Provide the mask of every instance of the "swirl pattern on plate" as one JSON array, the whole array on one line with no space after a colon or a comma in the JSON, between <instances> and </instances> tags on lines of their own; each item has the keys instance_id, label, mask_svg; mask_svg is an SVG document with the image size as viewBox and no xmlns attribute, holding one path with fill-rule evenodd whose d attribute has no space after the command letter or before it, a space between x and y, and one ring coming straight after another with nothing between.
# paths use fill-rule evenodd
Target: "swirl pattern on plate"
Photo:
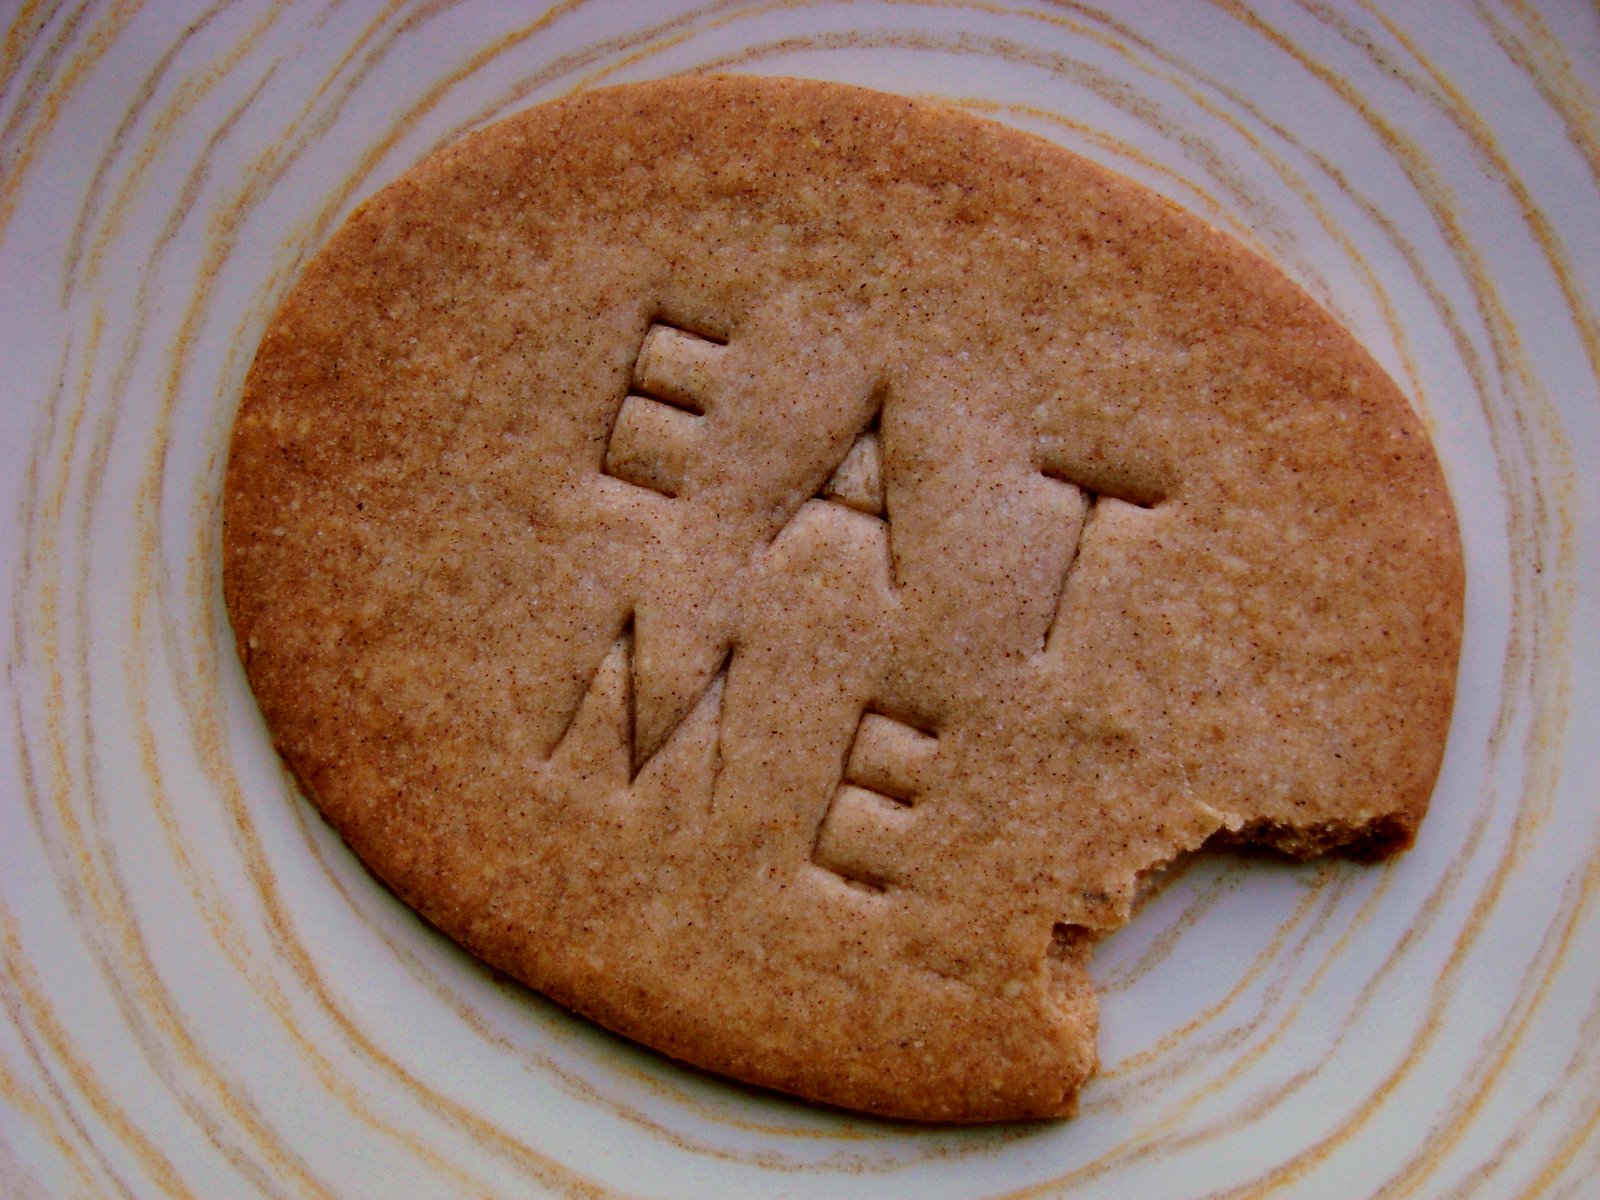
<instances>
[{"instance_id":1,"label":"swirl pattern on plate","mask_svg":"<svg viewBox=\"0 0 1600 1200\"><path fill-rule=\"evenodd\" d=\"M1299 1196L1577 1196L1600 1168L1600 817L1593 802L1597 749L1576 734L1597 705L1597 498L1579 466L1600 447L1600 117L1595 15L1520 2L1394 16L1376 4L1113 8L923 0L872 6L792 2L641 6L574 0L535 16L478 4L151 7L24 2L0 44L0 360L8 365L6 762L0 832L0 1189L10 1195L613 1195L789 1194ZM1471 586L1460 707L1434 810L1414 852L1378 871L1198 859L1151 891L1139 920L1101 947L1094 970L1108 1001L1103 1074L1068 1125L990 1130L924 1131L823 1112L712 1081L610 1038L480 967L423 927L372 881L301 802L275 762L232 654L217 578L218 489L233 408L260 330L300 266L355 203L437 146L506 112L580 87L708 69L810 75L930 96L1042 133L1164 192L1279 263L1365 341L1413 399L1435 435L1461 511Z\"/></svg>"}]
</instances>

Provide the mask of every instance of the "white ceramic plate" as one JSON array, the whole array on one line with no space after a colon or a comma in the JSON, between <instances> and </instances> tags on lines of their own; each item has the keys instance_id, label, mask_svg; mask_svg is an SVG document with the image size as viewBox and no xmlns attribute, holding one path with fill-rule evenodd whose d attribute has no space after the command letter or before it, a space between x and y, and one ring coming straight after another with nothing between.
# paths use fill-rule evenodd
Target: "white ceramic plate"
<instances>
[{"instance_id":1,"label":"white ceramic plate","mask_svg":"<svg viewBox=\"0 0 1600 1200\"><path fill-rule=\"evenodd\" d=\"M642 1195L1221 1197L1591 1197L1600 1184L1600 496L1600 13L1585 4L1290 5L939 3L564 3L541 17L514 5L98 3L16 5L0 51L0 577L7 611L0 814L0 1188L5 1195L341 1196ZM585 86L706 69L809 75L938 97L1038 132L1146 182L1275 259L1356 332L1401 383L1435 434L1464 523L1471 591L1459 705L1433 811L1413 852L1380 868L1203 858L1099 952L1104 1070L1071 1123L928 1131L821 1111L703 1077L611 1038L488 972L425 928L364 873L282 776L232 654L216 569L221 464L241 381L267 317L299 268L354 204L446 140L520 107Z\"/></svg>"}]
</instances>

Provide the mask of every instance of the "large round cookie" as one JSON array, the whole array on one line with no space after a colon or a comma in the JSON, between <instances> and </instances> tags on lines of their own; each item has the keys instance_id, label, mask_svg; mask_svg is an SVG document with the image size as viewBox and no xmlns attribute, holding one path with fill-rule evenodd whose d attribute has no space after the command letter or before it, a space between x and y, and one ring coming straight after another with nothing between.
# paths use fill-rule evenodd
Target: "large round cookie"
<instances>
[{"instance_id":1,"label":"large round cookie","mask_svg":"<svg viewBox=\"0 0 1600 1200\"><path fill-rule=\"evenodd\" d=\"M312 264L271 323L245 390L226 481L225 589L242 656L276 743L313 800L374 871L425 916L478 955L610 1027L709 1069L833 1103L919 1119L978 1120L1067 1113L1094 1064L1095 1002L1084 964L1095 936L1124 922L1140 875L1219 834L1309 854L1340 846L1377 854L1408 844L1428 802L1450 716L1463 578L1456 526L1436 460L1406 400L1344 331L1264 263L1153 195L1034 137L900 98L818 83L730 78L665 82L591 93L522 113L433 157L363 206Z\"/></svg>"}]
</instances>

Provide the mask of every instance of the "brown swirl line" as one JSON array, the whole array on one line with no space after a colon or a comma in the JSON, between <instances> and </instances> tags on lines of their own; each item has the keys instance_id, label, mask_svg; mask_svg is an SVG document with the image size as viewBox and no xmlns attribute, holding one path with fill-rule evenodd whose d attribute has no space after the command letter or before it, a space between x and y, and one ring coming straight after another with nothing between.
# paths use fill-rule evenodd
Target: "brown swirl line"
<instances>
[{"instance_id":1,"label":"brown swirl line","mask_svg":"<svg viewBox=\"0 0 1600 1200\"><path fill-rule=\"evenodd\" d=\"M188 1195L170 1161L99 1084L91 1067L74 1051L70 1036L28 968L14 917L6 906L0 904L0 942L7 950L0 958L0 979L4 980L4 1004L12 1024L22 1035L33 1065L107 1175L127 1189L77 1117L50 1062L63 1067L82 1101L124 1142L151 1177L164 1183L170 1195ZM13 601L13 649L6 668L13 687L14 713L24 805L47 850L47 860L55 870L60 895L76 916L101 898L92 893L86 898L71 874L59 869L62 853L43 814L46 806L28 742L17 676L25 667L24 648L30 639L24 624L28 577L39 565L31 555L25 555ZM69 806L69 755L61 731L64 686L59 669L49 669L45 704L56 810L69 840L78 848L77 862L86 859L76 818ZM47 563L58 557L54 532L59 524L67 484L61 478L45 496L38 558ZM56 590L45 585L36 610L36 638L46 646L46 662L56 660ZM91 388L85 370L67 419L67 446L75 444ZM91 359L101 331L98 319L90 327ZM42 1037L52 1056L48 1061L33 1032ZM32 460L28 468L30 479L40 479ZM104 920L104 910L96 904L95 918ZM25 502L24 517L31 517L31 503Z\"/></svg>"},{"instance_id":2,"label":"brown swirl line","mask_svg":"<svg viewBox=\"0 0 1600 1200\"><path fill-rule=\"evenodd\" d=\"M0 943L7 953L0 955L0 1004L49 1096L43 1098L29 1091L0 1060L4 1096L32 1119L33 1127L55 1146L89 1188L94 1178L105 1178L125 1197L133 1194L86 1127L77 1107L68 1100L62 1083L51 1070L29 1017L43 1016L44 1024L37 1026L73 1079L89 1081L87 1093L80 1082L80 1095L87 1095L91 1107L101 1106L115 1118L107 1122L113 1129L126 1119L118 1107L107 1102L82 1060L72 1053L70 1045L27 964L12 914L0 905ZM35 794L32 767L24 752L20 690L13 687L13 713L18 734L18 765L26 797ZM159 1172L167 1161L152 1144L142 1140L132 1147L136 1156ZM81 1145L100 1171L100 1177L90 1171L83 1156L74 1153L74 1145ZM13 673L14 660L8 664L8 677ZM2 1173L0 1182L11 1182Z\"/></svg>"},{"instance_id":3,"label":"brown swirl line","mask_svg":"<svg viewBox=\"0 0 1600 1200\"><path fill-rule=\"evenodd\" d=\"M1265 115L1232 90L1203 75L1108 14L1078 3L1061 3L1062 7L1092 18L1107 31L1050 13L1037 18L1087 37L1124 59L1132 69L1162 80L1182 92L1187 101L1240 137L1298 197L1347 259L1361 271L1367 290L1377 302L1409 383L1408 393L1419 402L1424 394L1414 354L1389 292L1353 238L1339 226L1314 188L1245 121L1211 98L1214 93L1260 122ZM1321 279L1297 265L1295 272L1330 312L1343 316ZM1296 264L1298 256L1284 251L1282 236L1273 241L1278 265ZM1274 122L1265 126L1288 144L1304 150L1305 146ZM1248 212L1241 187L1228 188L1235 204ZM1252 232L1240 238L1258 249L1263 245ZM1042 118L1072 125L1066 118L1041 112ZM940 0L944 3L961 3L957 0Z\"/></svg>"},{"instance_id":4,"label":"brown swirl line","mask_svg":"<svg viewBox=\"0 0 1600 1200\"><path fill-rule=\"evenodd\" d=\"M1248 144L1299 197L1328 236L1338 244L1344 256L1361 271L1368 292L1380 303L1382 318L1399 355L1414 402L1423 402L1423 390L1414 354L1389 292L1353 238L1339 226L1314 188L1240 118L1210 97L1217 94L1289 145L1305 151L1310 148L1244 98L1240 93L1201 73L1106 12L1066 0L1057 5L1088 17L1109 32L1052 14L1037 16L1040 20L1080 33L1122 57L1133 69L1160 79L1181 91L1188 101L1213 118L1224 123ZM1339 310L1324 294L1318 294L1326 307L1338 314ZM1065 118L1044 113L1043 118L1070 124ZM1259 244L1252 235L1241 239L1253 245ZM1301 277L1317 289L1318 279ZM1279 253L1279 263L1295 261ZM1342 191L1350 192L1347 182L1340 185ZM1234 195L1235 204L1243 204L1239 195ZM1326 169L1326 161L1318 158L1319 165ZM958 3L962 0L941 0L947 3Z\"/></svg>"},{"instance_id":5,"label":"brown swirl line","mask_svg":"<svg viewBox=\"0 0 1600 1200\"><path fill-rule=\"evenodd\" d=\"M1562 1195L1575 1195L1585 1182L1596 1177L1600 1159L1600 1095L1596 1095L1586 1115L1572 1127L1526 1194L1532 1196L1544 1193L1568 1170L1587 1145L1591 1163L1589 1170L1573 1172L1574 1183ZM1600 1074L1600 990L1596 991L1595 998L1581 1024L1577 1041L1579 1049L1568 1065L1564 1080L1588 1079L1595 1094L1600 1092L1591 1082ZM1591 859L1582 886L1583 893L1592 898L1600 895L1600 854ZM1534 1107L1538 1109L1557 1094L1557 1088L1553 1087L1540 1096Z\"/></svg>"},{"instance_id":6,"label":"brown swirl line","mask_svg":"<svg viewBox=\"0 0 1600 1200\"><path fill-rule=\"evenodd\" d=\"M71 1144L54 1125L52 1115L43 1101L10 1073L4 1062L0 1062L0 1102L7 1104L27 1122L41 1132L44 1139L73 1170L78 1194L89 1194L95 1183L95 1178L85 1170L83 1164L72 1157ZM14 1200L50 1200L50 1194L29 1166L20 1157L8 1138L0 1133L0 1183L4 1183ZM0 992L5 984L0 980Z\"/></svg>"},{"instance_id":7,"label":"brown swirl line","mask_svg":"<svg viewBox=\"0 0 1600 1200\"><path fill-rule=\"evenodd\" d=\"M1399 969L1409 953L1418 949L1426 941L1442 905L1441 900L1461 885L1465 865L1457 862L1424 904L1425 919L1410 925L1377 971L1367 978L1356 1001L1334 1031L1330 1044L1320 1055L1297 1070L1292 1076L1251 1096L1232 1113L1179 1134L1171 1134L1156 1142L1148 1130L1140 1130L1132 1152L1117 1158L1117 1166L1181 1149L1200 1146L1264 1117L1294 1093L1331 1070L1344 1040L1376 1005L1378 995L1392 973ZM1215 1083L1215 1090L1243 1076L1248 1068L1289 1032L1295 1013L1291 1010L1267 1039L1230 1064ZM1351 935L1348 930L1324 956L1314 975L1318 980L1334 968ZM1480 845L1489 825L1485 816L1475 823L1464 859ZM1393 1087L1369 1094L1362 1106L1376 1107ZM1311 1147L1312 1162L1321 1162L1327 1155L1319 1147ZM1394 1077L1395 1084L1407 1073L1403 1067ZM1211 1195L1234 1195L1230 1191Z\"/></svg>"},{"instance_id":8,"label":"brown swirl line","mask_svg":"<svg viewBox=\"0 0 1600 1200\"><path fill-rule=\"evenodd\" d=\"M149 689L143 659L132 655L125 668L129 677L129 701L145 773L150 782L151 803L198 910L205 914L213 938L240 976L250 981L258 996L278 1018L281 1031L291 1040L323 1085L376 1132L394 1140L444 1176L453 1179L457 1194L492 1195L489 1185L461 1171L420 1138L380 1118L361 1093L296 1025L292 1005L270 973L258 970L232 927L225 905L210 896L185 847L179 821L172 812L162 780L157 742L143 694ZM147 610L156 616L169 662L182 654L173 644L179 634L172 622L158 620L168 607L151 598L160 592L151 562L164 562L153 530L160 505L160 464L155 462L139 489L137 506L145 518L140 527L132 612L134 644L142 643ZM271 1126L256 1122L258 1140L275 1140ZM205 634L196 629L187 636L199 640ZM182 671L173 663L175 676Z\"/></svg>"},{"instance_id":9,"label":"brown swirl line","mask_svg":"<svg viewBox=\"0 0 1600 1200\"><path fill-rule=\"evenodd\" d=\"M1170 916L1142 953L1131 963L1119 969L1107 969L1102 962L1096 964L1095 983L1098 994L1104 999L1129 990L1163 963L1176 951L1187 931L1199 925L1224 899L1228 885L1236 873L1236 864L1228 863L1217 878L1208 880L1189 897L1182 911ZM1164 877L1162 892L1169 891L1181 872L1186 885L1194 887L1194 874L1186 864ZM1153 903L1154 898L1141 895L1133 907L1130 925ZM1102 1079L1121 1067L1102 1068Z\"/></svg>"},{"instance_id":10,"label":"brown swirl line","mask_svg":"<svg viewBox=\"0 0 1600 1200\"><path fill-rule=\"evenodd\" d=\"M86 1192L93 1186L95 1178L73 1154L72 1141L56 1122L54 1113L44 1099L13 1073L5 1061L0 1058L0 1098L51 1144L61 1158L76 1170L79 1188ZM43 1188L25 1164L17 1158L6 1136L0 1134L0 1181L29 1197L45 1194ZM14 1017L13 1006L7 1006L8 981L0 974L0 1004ZM7 919L0 915L0 926Z\"/></svg>"},{"instance_id":11,"label":"brown swirl line","mask_svg":"<svg viewBox=\"0 0 1600 1200\"><path fill-rule=\"evenodd\" d=\"M1340 896L1325 897L1309 889L1292 915L1273 931L1268 947L1259 952L1225 996L1144 1049L1116 1063L1103 1074L1108 1082L1118 1085L1085 1101L1082 1111L1086 1114L1142 1110L1162 1097L1172 1102L1160 1122L1146 1122L1128 1143L1110 1147L1082 1169L1084 1178L1189 1144L1185 1138L1161 1131L1177 1129L1185 1118L1287 1037L1298 1014L1299 1003L1283 1003L1291 982L1285 971L1268 976L1268 969L1282 961L1293 962L1329 927ZM1199 1064L1221 1061L1223 1053L1230 1053L1228 1068L1218 1077L1205 1080L1174 1101L1174 1090ZM1202 1031L1240 1005L1258 981L1266 981L1251 1010L1203 1036ZM1321 911L1295 938L1288 936L1313 908ZM1326 961L1300 989L1307 990L1326 972ZM1201 1144L1210 1137L1198 1135L1192 1144Z\"/></svg>"},{"instance_id":12,"label":"brown swirl line","mask_svg":"<svg viewBox=\"0 0 1600 1200\"><path fill-rule=\"evenodd\" d=\"M0 128L0 167L8 171L16 169L18 131L31 120L57 71L57 66L74 39L90 3L81 3L78 9L65 19L65 25L40 53L41 57L20 90L12 114ZM8 31L5 43L4 90L9 91L33 45L38 43L55 12L42 13L36 4L20 13Z\"/></svg>"},{"instance_id":13,"label":"brown swirl line","mask_svg":"<svg viewBox=\"0 0 1600 1200\"><path fill-rule=\"evenodd\" d=\"M172 1162L100 1088L94 1072L74 1050L71 1037L58 1019L29 967L11 914L0 908L0 945L5 951L5 970L0 972L0 1002L23 1041L28 1056L35 1065L78 1143L84 1146L106 1180L124 1197L136 1196L134 1189L115 1169L65 1093L63 1084L46 1065L44 1049L38 1043L42 1036L54 1061L64 1067L78 1095L131 1151L152 1179L159 1182L170 1197L191 1197ZM35 1129L43 1127L89 1188L96 1177L82 1157L72 1153L72 1141L49 1120L49 1110L38 1100L36 1109L46 1120L35 1124Z\"/></svg>"},{"instance_id":14,"label":"brown swirl line","mask_svg":"<svg viewBox=\"0 0 1600 1200\"><path fill-rule=\"evenodd\" d=\"M35 157L55 125L66 102L112 46L138 8L137 0L117 0L108 16L86 33L86 46L61 67L57 65L75 39L82 18L95 1L85 0L54 40L30 76L15 114L0 132L0 236L7 231L20 187ZM16 142L23 128L29 129L18 146ZM42 110L37 116L31 115L34 108Z\"/></svg>"},{"instance_id":15,"label":"brown swirl line","mask_svg":"<svg viewBox=\"0 0 1600 1200\"><path fill-rule=\"evenodd\" d=\"M62 1109L65 1121L77 1132L109 1177L118 1178L97 1145L91 1140L32 1033L23 1013L42 1023L39 1027L54 1048L62 1039L52 1036L63 1028L42 993L24 972L22 955L10 952L0 958L0 978L5 981L5 1007L29 1057L51 1096ZM12 637L7 659L7 677L12 689L18 765L25 804L36 828L43 828L32 760L28 750L18 677L25 668L22 651L30 636L23 615L27 610L21 602L12 603ZM51 405L48 420L41 423L41 436L35 438L25 469L27 488L21 502L22 527L31 528L43 457L54 442L58 425ZM128 1122L125 1114L93 1086L83 1095L110 1128L120 1128ZM19 579L26 577L37 559L25 539L21 549ZM40 626L47 636L54 615L49 596L41 598ZM63 1062L73 1080L83 1080L84 1063L70 1054ZM0 903L0 919L12 942L17 942L15 922L8 910ZM53 383L58 392L66 388L67 362L64 353ZM69 445L83 414L81 402L68 416ZM54 520L46 525L44 556L52 554ZM159 1172L165 1160L157 1154L142 1157ZM69 891L62 897L72 908L81 909L81 899ZM64 768L64 754L57 754L58 776ZM91 325L90 338L98 338L98 325ZM54 502L47 497L47 512Z\"/></svg>"},{"instance_id":16,"label":"brown swirl line","mask_svg":"<svg viewBox=\"0 0 1600 1200\"><path fill-rule=\"evenodd\" d=\"M1567 1086L1595 1077L1596 1066L1600 1064L1600 991L1597 991L1579 1026L1578 1048L1557 1082L1529 1101L1520 1120L1510 1127L1483 1159L1480 1171L1486 1177L1498 1169L1558 1099ZM1596 1101L1585 1117L1572 1126L1525 1195L1536 1196L1545 1194L1600 1127L1600 1101ZM1593 895L1600 890L1600 855L1590 861L1585 880L1569 882L1567 890ZM1570 925L1560 933L1560 946L1551 950L1551 960L1557 962L1567 958L1575 928ZM1600 1155L1600 1146L1591 1146L1591 1150ZM1594 1173L1590 1172L1583 1177L1592 1178Z\"/></svg>"},{"instance_id":17,"label":"brown swirl line","mask_svg":"<svg viewBox=\"0 0 1600 1200\"><path fill-rule=\"evenodd\" d=\"M62 603L59 554L48 548L40 568L48 574L38 584L40 638L50 659L69 656L77 696L84 699L77 723L83 756L75 769L71 749L68 684L59 667L50 671L46 702L55 779L54 801L59 827L75 871L62 871L60 849L51 855L58 886L77 911L91 910L95 920L79 923L86 947L133 1039L158 1079L225 1157L261 1190L276 1195L271 1175L249 1157L215 1113L182 1085L169 1052L198 1077L211 1080L226 1113L245 1128L256 1123L250 1103L224 1084L204 1051L186 1029L181 1013L161 986L137 918L115 899L125 893L111 839L106 835L93 755L95 736L86 699L90 695L87 602L88 554L80 555L74 599L75 633L67 638L72 650L62 649L58 613ZM271 1155L276 1171L312 1184L311 1176L292 1154ZM42 839L51 842L43 817L44 804L30 794L29 808ZM50 503L58 523L68 484L68 472L62 472ZM90 390L86 372L71 424L79 425ZM88 831L71 807L75 795L84 797L89 823ZM19 602L35 585L26 577L19 582ZM96 312L93 342L98 342L103 319ZM48 1014L34 1008L34 1015L49 1020ZM319 1187L309 1187L314 1194L329 1194ZM87 544L80 531L79 546Z\"/></svg>"},{"instance_id":18,"label":"brown swirl line","mask_svg":"<svg viewBox=\"0 0 1600 1200\"><path fill-rule=\"evenodd\" d=\"M1372 1008L1388 979L1429 937L1447 898L1463 884L1467 866L1476 856L1490 829L1490 812L1484 807L1476 815L1463 848L1421 905L1422 916L1412 921L1380 966L1367 979L1335 1031L1327 1048L1287 1079L1253 1093L1234 1112L1183 1132L1156 1135L1157 1130L1176 1126L1176 1118L1140 1130L1087 1165L1034 1186L1003 1194L1008 1198L1053 1195L1061 1187L1082 1183L1135 1163L1203 1145L1266 1115L1291 1095L1330 1070L1344 1040ZM1243 1075L1274 1046L1288 1036L1297 1013L1291 1008L1256 1046L1231 1061L1217 1079L1182 1103L1182 1111L1192 1110L1201 1101ZM1380 896L1369 894L1359 913L1324 955L1303 990L1308 991L1338 965L1340 955L1352 940L1358 927L1377 917Z\"/></svg>"},{"instance_id":19,"label":"brown swirl line","mask_svg":"<svg viewBox=\"0 0 1600 1200\"><path fill-rule=\"evenodd\" d=\"M1397 228L1381 209L1363 194L1339 168L1314 148L1297 139L1288 129L1235 90L1216 80L1197 76L1276 137L1307 155L1338 189L1361 206L1365 215L1381 228L1390 241L1405 257L1413 275L1427 290L1437 310L1447 321L1456 347L1471 371L1480 395L1487 397L1491 392L1488 373L1484 369L1462 321L1454 315L1454 309L1443 292L1430 278L1421 257L1399 233ZM1107 19L1108 24L1152 54L1181 69L1181 61L1125 27ZM1484 411L1492 431L1498 430L1494 409L1486 407ZM1505 481L1512 500L1518 498L1515 483L1508 475ZM1504 445L1497 442L1497 460L1505 462ZM1503 712L1496 729L1504 730L1510 722ZM1459 249L1465 236L1457 236L1451 244ZM1487 274L1481 271L1473 280L1480 283L1487 279ZM1509 326L1510 321L1502 319L1501 327ZM1286 181L1294 183L1292 176L1285 176Z\"/></svg>"},{"instance_id":20,"label":"brown swirl line","mask_svg":"<svg viewBox=\"0 0 1600 1200\"><path fill-rule=\"evenodd\" d=\"M1478 908L1474 923L1482 923L1483 914L1493 906L1493 900L1497 899L1507 881L1507 876L1514 863L1511 858L1506 860L1497 874L1491 894L1486 894L1485 899ZM1551 794L1549 784L1542 786L1535 784L1527 790L1531 799ZM1502 709L1501 721L1498 726L1503 731L1509 730L1510 720L1510 710ZM1515 659L1523 657L1514 655L1514 661L1507 662L1508 675L1521 674L1517 671L1518 663ZM1526 831L1522 826L1518 826L1518 845L1526 845ZM1458 966L1461 954L1454 955L1450 966ZM1452 973L1441 982L1449 982L1454 973ZM1504 450L1501 450L1501 460L1504 465ZM1511 492L1515 499L1515 491ZM1506 681L1510 683L1510 677Z\"/></svg>"},{"instance_id":21,"label":"brown swirl line","mask_svg":"<svg viewBox=\"0 0 1600 1200\"><path fill-rule=\"evenodd\" d=\"M1150 1046L1117 1062L1106 1074L1111 1080L1160 1065L1155 1080L1181 1077L1185 1059L1238 1048L1254 1037L1278 1007L1290 981L1283 973L1268 979L1268 969L1282 961L1297 962L1326 931L1351 884L1348 875L1326 866L1319 873L1321 878L1306 890L1290 915L1274 928L1267 944L1238 976L1228 992ZM1200 1033L1227 1013L1261 981L1265 980L1264 994L1256 1006L1258 1011L1229 1027L1202 1038ZM1118 1108L1138 1103L1136 1087L1114 1097ZM1368 912L1385 890L1380 882L1361 908ZM1249 1056L1256 1057L1276 1040L1277 1033L1258 1043ZM1313 982L1327 967L1326 959L1313 976ZM1334 880L1333 886L1323 886L1329 878Z\"/></svg>"},{"instance_id":22,"label":"brown swirl line","mask_svg":"<svg viewBox=\"0 0 1600 1200\"><path fill-rule=\"evenodd\" d=\"M1525 181L1512 165L1486 123L1460 91L1393 19L1373 6L1371 0L1358 0L1422 69L1426 78L1418 78L1397 57L1370 40L1358 37L1347 22L1318 4L1299 1L1384 70L1392 70L1414 90L1424 95L1472 144L1475 152L1512 193L1521 216L1539 244L1557 280L1584 345L1592 373L1600 380L1600 322L1578 283L1571 258L1553 224L1538 205ZM1581 141L1574 145L1582 152Z\"/></svg>"},{"instance_id":23,"label":"brown swirl line","mask_svg":"<svg viewBox=\"0 0 1600 1200\"><path fill-rule=\"evenodd\" d=\"M1504 53L1527 76L1546 103L1561 119L1571 142L1586 163L1592 176L1600 185L1600 102L1577 75L1565 50L1538 12L1523 0L1504 0L1523 25L1525 33L1519 37L1481 0L1476 11Z\"/></svg>"},{"instance_id":24,"label":"brown swirl line","mask_svg":"<svg viewBox=\"0 0 1600 1200\"><path fill-rule=\"evenodd\" d=\"M8 92L13 79L19 71L31 45L35 43L54 15L53 7L49 8L40 0L26 0L16 12L0 46L0 97ZM4 156L0 154L0 163L6 162Z\"/></svg>"},{"instance_id":25,"label":"brown swirl line","mask_svg":"<svg viewBox=\"0 0 1600 1200\"><path fill-rule=\"evenodd\" d=\"M228 0L220 0L181 32L148 73L111 138L111 148L98 159L92 172L84 202L80 205L64 255L61 299L63 310L69 306L79 270L89 215L99 207L101 196L119 152L160 91L179 54L198 38L224 8ZM240 62L277 18L271 13L258 21L249 35L230 50L216 68L202 74L198 80L192 75L175 84L176 101L169 101L157 119L153 133L144 139L133 167L127 170L111 211L115 216L128 209L135 184L147 171L163 140L182 117L206 99L225 71ZM119 230L110 222L95 244L100 253ZM88 275L97 275L101 264L99 254L90 261Z\"/></svg>"}]
</instances>

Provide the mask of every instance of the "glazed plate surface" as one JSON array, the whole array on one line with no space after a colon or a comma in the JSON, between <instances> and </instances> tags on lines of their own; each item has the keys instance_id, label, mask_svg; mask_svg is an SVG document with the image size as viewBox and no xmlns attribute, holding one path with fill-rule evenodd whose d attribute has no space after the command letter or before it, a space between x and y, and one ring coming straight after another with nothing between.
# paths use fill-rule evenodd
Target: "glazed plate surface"
<instances>
[{"instance_id":1,"label":"glazed plate surface","mask_svg":"<svg viewBox=\"0 0 1600 1200\"><path fill-rule=\"evenodd\" d=\"M0 1192L8 1196L564 1196L1587 1197L1600 1165L1600 485L1600 12L1573 4L1307 5L666 3L576 0L539 15L507 5L20 5L0 46L0 582L6 608L0 803ZM440 145L512 111L586 87L705 70L833 79L938 100L1041 134L1156 189L1273 260L1355 333L1398 382L1434 436L1461 518L1469 577L1458 707L1432 811L1412 852L1378 868L1201 855L1096 954L1102 1069L1068 1123L958 1130L907 1127L814 1108L705 1077L605 1034L473 962L382 890L299 796L280 768L238 665L221 600L218 546L223 459L244 376L269 315L305 263L356 204Z\"/></svg>"}]
</instances>

